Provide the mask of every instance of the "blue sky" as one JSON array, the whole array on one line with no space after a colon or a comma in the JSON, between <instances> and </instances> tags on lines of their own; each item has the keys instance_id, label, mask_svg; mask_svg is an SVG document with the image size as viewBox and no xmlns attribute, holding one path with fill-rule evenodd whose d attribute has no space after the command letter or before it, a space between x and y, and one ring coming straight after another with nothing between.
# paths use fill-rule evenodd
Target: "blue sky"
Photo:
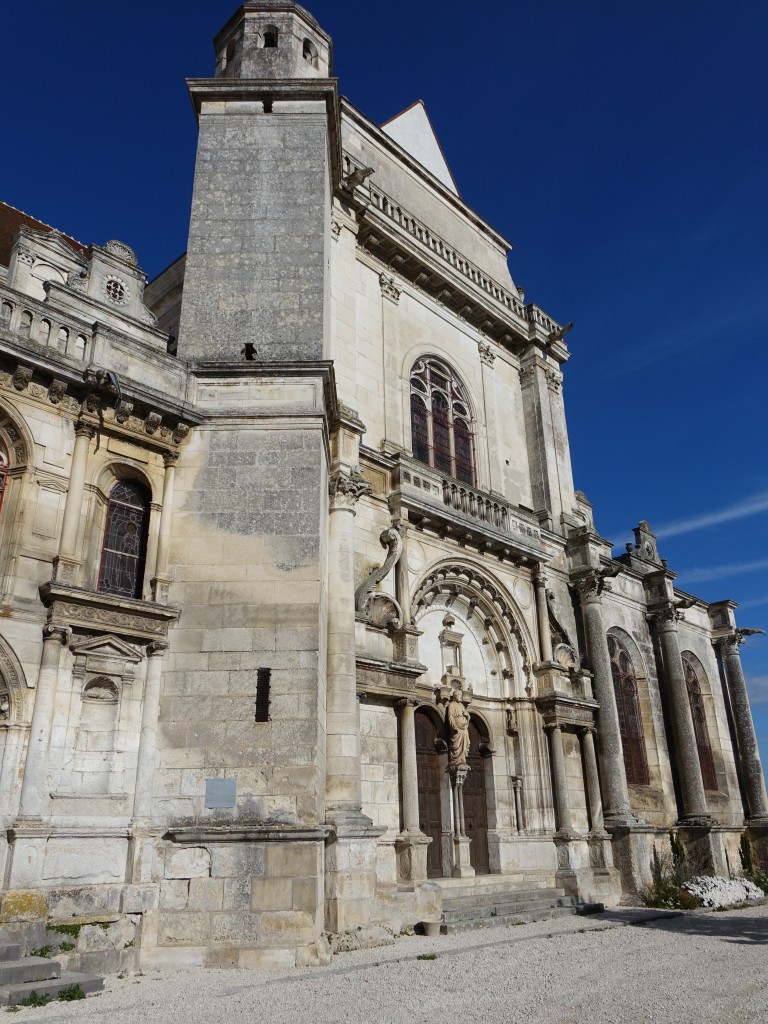
<instances>
[{"instance_id":1,"label":"blue sky","mask_svg":"<svg viewBox=\"0 0 768 1024\"><path fill-rule=\"evenodd\" d=\"M318 0L309 7L333 38L341 91L374 120L383 122L418 98L423 98L463 197L515 244L510 269L528 296L562 322L574 320L564 389L577 485L594 501L598 529L622 550L639 518L649 519L681 587L709 600L738 599L741 625L768 627L768 463L766 459L766 345L768 221L765 198L768 173L765 116L768 5L762 1L652 0L640 5L591 0L545 0L524 4L487 0L474 6L391 0L383 7L345 0ZM0 70L3 105L0 197L86 242L122 238L135 248L148 275L153 275L184 250L197 134L183 79L213 73L211 38L237 5L219 0L66 4L45 0L35 4L11 3L3 13L4 49ZM768 760L768 638L757 637L742 650L765 764Z\"/></svg>"}]
</instances>

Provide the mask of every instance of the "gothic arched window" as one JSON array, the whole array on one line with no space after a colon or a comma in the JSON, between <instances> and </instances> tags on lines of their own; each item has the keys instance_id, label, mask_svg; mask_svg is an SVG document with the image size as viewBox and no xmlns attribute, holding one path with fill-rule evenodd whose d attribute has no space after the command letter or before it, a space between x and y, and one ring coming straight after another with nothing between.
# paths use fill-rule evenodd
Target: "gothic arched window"
<instances>
[{"instance_id":1,"label":"gothic arched window","mask_svg":"<svg viewBox=\"0 0 768 1024\"><path fill-rule=\"evenodd\" d=\"M135 598L140 598L142 589L150 506L150 495L148 489L137 482L125 480L115 484L110 494L103 545L98 585L99 592Z\"/></svg>"},{"instance_id":2,"label":"gothic arched window","mask_svg":"<svg viewBox=\"0 0 768 1024\"><path fill-rule=\"evenodd\" d=\"M471 430L469 406L463 386L453 371L440 361L430 358L417 361L411 373L411 426L413 455L416 459L469 485L475 484L473 435Z\"/></svg>"},{"instance_id":3,"label":"gothic arched window","mask_svg":"<svg viewBox=\"0 0 768 1024\"><path fill-rule=\"evenodd\" d=\"M636 674L629 653L621 642L614 635L608 635L608 647L618 714L627 782L631 785L648 785L650 781L641 714L639 705Z\"/></svg>"},{"instance_id":4,"label":"gothic arched window","mask_svg":"<svg viewBox=\"0 0 768 1024\"><path fill-rule=\"evenodd\" d=\"M684 656L682 659L695 734L704 788L708 790L719 790L707 725L703 696L697 675L691 663Z\"/></svg>"}]
</instances>

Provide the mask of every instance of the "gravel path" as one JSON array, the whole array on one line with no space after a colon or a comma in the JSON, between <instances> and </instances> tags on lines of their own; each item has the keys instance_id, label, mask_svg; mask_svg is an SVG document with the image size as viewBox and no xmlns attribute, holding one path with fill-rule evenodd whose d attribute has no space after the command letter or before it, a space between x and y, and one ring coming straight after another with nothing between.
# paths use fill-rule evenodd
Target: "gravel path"
<instances>
[{"instance_id":1,"label":"gravel path","mask_svg":"<svg viewBox=\"0 0 768 1024\"><path fill-rule=\"evenodd\" d=\"M768 908L767 904L742 910L676 916L623 909L587 918L568 918L517 927L503 927L433 939L418 937L401 939L393 946L338 955L329 968L264 971L184 970L123 979L109 978L105 994L79 1002L21 1009L17 1022L141 1024L160 1019L164 1024L237 1024L263 1021L267 1024L337 1024L417 1024L456 1020L457 1024L669 1024L738 1024L768 1021ZM417 960L418 955L436 953L436 960ZM625 926L642 918L653 918L641 926Z\"/></svg>"}]
</instances>

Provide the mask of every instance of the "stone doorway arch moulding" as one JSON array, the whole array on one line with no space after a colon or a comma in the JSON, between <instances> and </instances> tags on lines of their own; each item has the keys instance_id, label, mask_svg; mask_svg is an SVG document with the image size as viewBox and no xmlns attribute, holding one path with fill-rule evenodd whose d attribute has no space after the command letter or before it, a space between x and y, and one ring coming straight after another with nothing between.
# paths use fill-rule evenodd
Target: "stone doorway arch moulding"
<instances>
[{"instance_id":1,"label":"stone doorway arch moulding","mask_svg":"<svg viewBox=\"0 0 768 1024\"><path fill-rule=\"evenodd\" d=\"M533 666L538 658L533 638L527 625L504 586L485 568L480 568L458 559L446 559L429 568L414 590L412 601L412 619L414 623L430 607L437 597L448 598L449 604L463 596L467 600L469 614L477 616L496 646L504 665L503 672L508 679L514 679L516 659L513 654L518 654L522 676L521 683L527 697L532 695L535 688Z\"/></svg>"}]
</instances>

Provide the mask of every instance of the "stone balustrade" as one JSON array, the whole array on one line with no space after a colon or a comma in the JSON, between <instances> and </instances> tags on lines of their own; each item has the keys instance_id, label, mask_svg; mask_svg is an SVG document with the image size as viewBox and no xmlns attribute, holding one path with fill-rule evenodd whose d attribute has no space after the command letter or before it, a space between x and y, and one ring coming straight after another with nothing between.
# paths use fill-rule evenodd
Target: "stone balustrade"
<instances>
[{"instance_id":1,"label":"stone balustrade","mask_svg":"<svg viewBox=\"0 0 768 1024\"><path fill-rule=\"evenodd\" d=\"M520 319L540 326L545 333L550 334L557 330L559 325L538 307L533 304L525 304L518 295L506 290L424 224L404 209L374 185L370 183L369 187L374 207L480 288Z\"/></svg>"},{"instance_id":2,"label":"stone balustrade","mask_svg":"<svg viewBox=\"0 0 768 1024\"><path fill-rule=\"evenodd\" d=\"M39 345L46 346L77 360L85 361L92 338L92 329L82 323L76 323L70 318L64 319L48 305L0 286L0 331L7 331L22 339L27 339Z\"/></svg>"}]
</instances>

